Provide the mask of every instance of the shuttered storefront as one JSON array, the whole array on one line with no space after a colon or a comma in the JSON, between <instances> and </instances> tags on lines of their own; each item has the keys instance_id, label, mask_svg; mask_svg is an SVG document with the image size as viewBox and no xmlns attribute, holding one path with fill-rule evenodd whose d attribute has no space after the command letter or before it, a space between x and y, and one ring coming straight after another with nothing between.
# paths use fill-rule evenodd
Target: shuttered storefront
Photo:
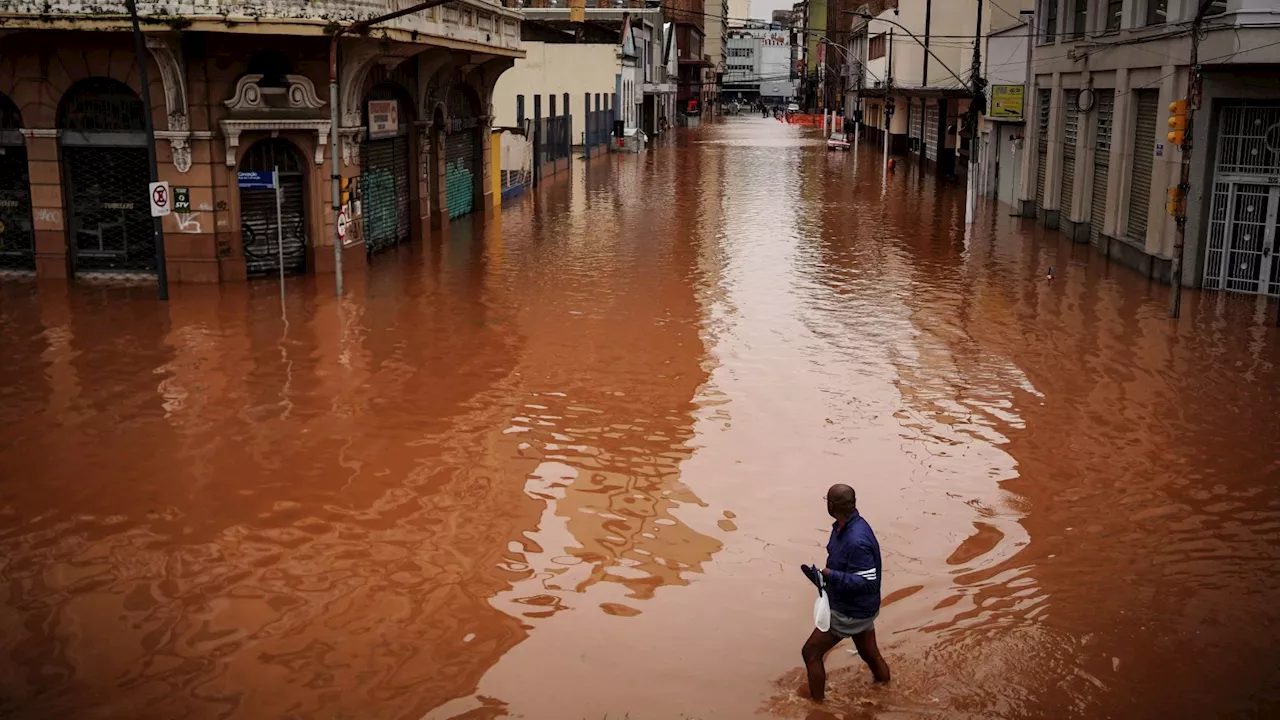
<instances>
[{"instance_id":1,"label":"shuttered storefront","mask_svg":"<svg viewBox=\"0 0 1280 720\"><path fill-rule=\"evenodd\" d=\"M445 137L445 189L447 214L452 219L472 212L475 208L475 197L477 184L482 168L478 164L479 141L478 137L479 125L478 112L465 87L460 85L451 88L446 102L449 114L447 131Z\"/></svg>"},{"instance_id":2,"label":"shuttered storefront","mask_svg":"<svg viewBox=\"0 0 1280 720\"><path fill-rule=\"evenodd\" d=\"M395 89L385 86L375 86L366 99L366 125L369 135L362 147L360 190L364 227L364 237L367 254L373 254L410 239L410 200L411 194L409 124L404 105ZM397 119L395 128L381 133L369 119L371 108L376 112L394 112Z\"/></svg>"},{"instance_id":3,"label":"shuttered storefront","mask_svg":"<svg viewBox=\"0 0 1280 720\"><path fill-rule=\"evenodd\" d=\"M1044 209L1045 191L1047 167L1049 123L1051 104L1051 90L1040 89L1037 96L1037 151L1036 206L1038 211Z\"/></svg>"},{"instance_id":4,"label":"shuttered storefront","mask_svg":"<svg viewBox=\"0 0 1280 720\"><path fill-rule=\"evenodd\" d=\"M1064 127L1062 147L1062 164L1060 170L1060 216L1063 221L1070 221L1073 211L1076 144L1078 133L1078 103L1080 91L1072 89L1064 91Z\"/></svg>"},{"instance_id":5,"label":"shuttered storefront","mask_svg":"<svg viewBox=\"0 0 1280 720\"><path fill-rule=\"evenodd\" d=\"M916 107L914 101L908 103L910 142L909 141L910 150L918 154L920 152L923 128L923 113L921 108Z\"/></svg>"},{"instance_id":6,"label":"shuttered storefront","mask_svg":"<svg viewBox=\"0 0 1280 720\"><path fill-rule=\"evenodd\" d=\"M281 189L280 208L280 222L277 223L276 192L269 189L240 189L241 234L247 273L253 275L277 275L282 268L287 275L306 272L306 243L305 182L301 160L292 145L281 139L264 139L251 146L242 160L239 170L268 172L278 169Z\"/></svg>"},{"instance_id":7,"label":"shuttered storefront","mask_svg":"<svg viewBox=\"0 0 1280 720\"><path fill-rule=\"evenodd\" d=\"M147 193L150 177L141 99L126 85L113 79L96 77L79 81L68 90L60 108L61 148L71 267L75 274L124 275L156 272L156 241Z\"/></svg>"},{"instance_id":8,"label":"shuttered storefront","mask_svg":"<svg viewBox=\"0 0 1280 720\"><path fill-rule=\"evenodd\" d=\"M1090 221L1090 242L1096 245L1104 232L1109 176L1109 168L1111 145L1112 122L1114 111L1114 90L1097 90L1095 118L1095 137L1091 186Z\"/></svg>"},{"instance_id":9,"label":"shuttered storefront","mask_svg":"<svg viewBox=\"0 0 1280 720\"><path fill-rule=\"evenodd\" d=\"M1280 205L1280 103L1263 101L1236 101L1217 107L1217 148L1203 276L1203 287L1280 296Z\"/></svg>"},{"instance_id":10,"label":"shuttered storefront","mask_svg":"<svg viewBox=\"0 0 1280 720\"><path fill-rule=\"evenodd\" d=\"M1130 176L1127 222L1127 234L1129 238L1142 242L1146 240L1151 190L1151 180L1154 158L1157 120L1159 112L1159 92L1155 90L1140 90L1135 93L1136 117L1134 134L1132 166Z\"/></svg>"},{"instance_id":11,"label":"shuttered storefront","mask_svg":"<svg viewBox=\"0 0 1280 720\"><path fill-rule=\"evenodd\" d=\"M924 116L924 144L926 158L936 163L938 150L938 137L939 111L936 103L926 101Z\"/></svg>"},{"instance_id":12,"label":"shuttered storefront","mask_svg":"<svg viewBox=\"0 0 1280 720\"><path fill-rule=\"evenodd\" d=\"M34 242L28 162L25 141L19 130L21 119L17 108L7 96L0 94L0 273L16 271L27 273L35 270Z\"/></svg>"}]
</instances>

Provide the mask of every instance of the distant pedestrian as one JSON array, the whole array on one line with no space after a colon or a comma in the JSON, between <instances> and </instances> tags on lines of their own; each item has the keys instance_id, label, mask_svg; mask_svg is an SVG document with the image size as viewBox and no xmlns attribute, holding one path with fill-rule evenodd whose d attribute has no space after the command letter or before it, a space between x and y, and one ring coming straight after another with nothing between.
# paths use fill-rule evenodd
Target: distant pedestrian
<instances>
[{"instance_id":1,"label":"distant pedestrian","mask_svg":"<svg viewBox=\"0 0 1280 720\"><path fill-rule=\"evenodd\" d=\"M877 684L890 682L890 671L877 646L874 625L881 603L882 562L878 542L870 526L857 510L855 489L845 484L835 484L829 489L826 496L828 514L835 519L827 546L828 556L824 569L802 564L802 569L809 580L827 591L830 605L830 629L826 631L815 629L802 647L811 699L821 702L825 696L826 673L824 665L825 655L844 638L851 638L859 655L870 669Z\"/></svg>"}]
</instances>

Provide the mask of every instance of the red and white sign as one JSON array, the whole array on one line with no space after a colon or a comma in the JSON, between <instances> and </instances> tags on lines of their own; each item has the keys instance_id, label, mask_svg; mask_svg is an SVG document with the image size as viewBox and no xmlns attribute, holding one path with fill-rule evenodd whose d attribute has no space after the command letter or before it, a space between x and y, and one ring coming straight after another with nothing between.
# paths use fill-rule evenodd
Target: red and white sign
<instances>
[{"instance_id":1,"label":"red and white sign","mask_svg":"<svg viewBox=\"0 0 1280 720\"><path fill-rule=\"evenodd\" d=\"M152 217L158 217L170 215L172 208L172 199L169 182L156 182L149 184L150 213Z\"/></svg>"},{"instance_id":2,"label":"red and white sign","mask_svg":"<svg viewBox=\"0 0 1280 720\"><path fill-rule=\"evenodd\" d=\"M339 240L345 241L349 222L348 214L345 208L339 211L337 218L337 233Z\"/></svg>"},{"instance_id":3,"label":"red and white sign","mask_svg":"<svg viewBox=\"0 0 1280 720\"><path fill-rule=\"evenodd\" d=\"M367 102L368 126L368 139L377 139L397 136L399 132L398 123L398 100L376 100Z\"/></svg>"}]
</instances>

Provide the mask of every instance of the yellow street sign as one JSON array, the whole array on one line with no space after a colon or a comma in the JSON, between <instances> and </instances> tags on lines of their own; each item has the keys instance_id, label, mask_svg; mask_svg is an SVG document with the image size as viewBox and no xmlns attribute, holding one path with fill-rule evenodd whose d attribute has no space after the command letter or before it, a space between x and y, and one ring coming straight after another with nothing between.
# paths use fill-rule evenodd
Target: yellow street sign
<instances>
[{"instance_id":1,"label":"yellow street sign","mask_svg":"<svg viewBox=\"0 0 1280 720\"><path fill-rule=\"evenodd\" d=\"M992 85L992 100L987 117L995 119L1022 119L1024 115L1024 87L1020 85Z\"/></svg>"}]
</instances>

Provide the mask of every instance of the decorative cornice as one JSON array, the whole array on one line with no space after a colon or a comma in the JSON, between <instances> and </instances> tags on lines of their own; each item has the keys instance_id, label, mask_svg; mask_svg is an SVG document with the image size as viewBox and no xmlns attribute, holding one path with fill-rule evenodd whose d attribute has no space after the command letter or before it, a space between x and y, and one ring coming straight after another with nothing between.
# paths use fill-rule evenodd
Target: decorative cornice
<instances>
[{"instance_id":1,"label":"decorative cornice","mask_svg":"<svg viewBox=\"0 0 1280 720\"><path fill-rule=\"evenodd\" d=\"M226 152L225 161L227 166L232 167L236 166L236 157L240 134L245 131L256 132L291 131L313 131L318 135L314 158L315 165L322 165L324 160L324 152L328 143L330 124L329 120L299 119L264 119L232 119L222 120L219 124L226 139Z\"/></svg>"},{"instance_id":2,"label":"decorative cornice","mask_svg":"<svg viewBox=\"0 0 1280 720\"><path fill-rule=\"evenodd\" d=\"M223 103L233 111L260 111L276 109L292 109L313 110L321 108L326 104L316 94L313 83L306 76L292 74L283 76L288 84L286 88L263 87L259 84L264 76L260 74L246 74L238 80L232 97Z\"/></svg>"}]
</instances>

